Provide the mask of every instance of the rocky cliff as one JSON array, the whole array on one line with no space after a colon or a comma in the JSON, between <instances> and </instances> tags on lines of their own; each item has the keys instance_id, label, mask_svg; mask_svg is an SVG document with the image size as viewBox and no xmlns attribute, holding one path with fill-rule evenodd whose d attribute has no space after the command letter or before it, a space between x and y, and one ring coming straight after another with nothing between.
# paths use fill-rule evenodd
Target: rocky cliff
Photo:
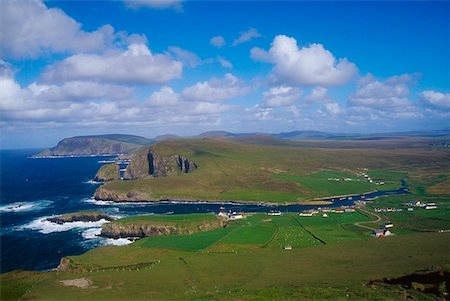
<instances>
[{"instance_id":1,"label":"rocky cliff","mask_svg":"<svg viewBox=\"0 0 450 301\"><path fill-rule=\"evenodd\" d=\"M102 166L96 174L94 178L94 181L101 182L105 182L117 179L121 178L120 177L119 171L119 167L120 166L115 163L109 163L111 164L106 164Z\"/></svg>"},{"instance_id":2,"label":"rocky cliff","mask_svg":"<svg viewBox=\"0 0 450 301\"><path fill-rule=\"evenodd\" d=\"M117 193L110 190L106 189L102 186L97 189L94 194L94 198L97 200L107 201L120 202L125 202L148 201L160 201L160 199L151 198L146 194L139 192L133 191L133 190L121 193L117 192Z\"/></svg>"},{"instance_id":3,"label":"rocky cliff","mask_svg":"<svg viewBox=\"0 0 450 301\"><path fill-rule=\"evenodd\" d=\"M125 223L115 222L109 223L102 225L101 236L112 238L141 237L163 235L168 235L191 234L195 232L203 231L207 231L225 226L227 221L220 219L215 222L211 222L199 225L194 228L190 228L178 226L170 225L162 225L143 223Z\"/></svg>"},{"instance_id":4,"label":"rocky cliff","mask_svg":"<svg viewBox=\"0 0 450 301\"><path fill-rule=\"evenodd\" d=\"M113 135L82 136L66 138L58 142L56 146L46 150L34 156L35 158L44 157L80 156L118 155L119 154L129 153L145 145L152 144L151 140L143 137L128 135L111 134Z\"/></svg>"},{"instance_id":5,"label":"rocky cliff","mask_svg":"<svg viewBox=\"0 0 450 301\"><path fill-rule=\"evenodd\" d=\"M191 172L198 168L198 164L195 162L181 155L161 155L151 147L150 148L142 149L131 155L131 161L126 170L124 175L124 179L136 179L152 177L158 177L173 176Z\"/></svg>"}]
</instances>

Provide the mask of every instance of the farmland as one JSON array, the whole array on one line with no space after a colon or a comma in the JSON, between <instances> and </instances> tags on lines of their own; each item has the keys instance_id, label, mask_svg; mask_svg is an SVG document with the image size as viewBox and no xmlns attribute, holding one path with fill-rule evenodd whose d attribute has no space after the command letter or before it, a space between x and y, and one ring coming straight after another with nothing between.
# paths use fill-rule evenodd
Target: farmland
<instances>
[{"instance_id":1,"label":"farmland","mask_svg":"<svg viewBox=\"0 0 450 301\"><path fill-rule=\"evenodd\" d=\"M128 201L139 200L155 201L162 200L186 200L260 202L281 204L296 203L332 196L356 194L379 190L391 190L399 188L401 180L405 180L415 194L426 196L428 188L442 195L448 195L444 188L447 182L447 175L450 170L450 156L447 149L438 150L433 149L426 144L412 148L405 145L403 140L395 149L390 143L388 147L370 148L355 148L353 143L339 142L340 148L330 143L317 148L297 146L295 143L281 146L270 140L265 144L245 143L219 139L166 140L153 146L152 150L160 156L180 155L196 162L199 166L195 171L178 176L134 179L127 181L116 180L109 182L98 189L96 196ZM372 182L361 175L364 173L371 177Z\"/></svg>"},{"instance_id":2,"label":"farmland","mask_svg":"<svg viewBox=\"0 0 450 301\"><path fill-rule=\"evenodd\" d=\"M268 216L262 213L254 214L248 213L244 219L228 222L226 227L192 234L146 237L126 247L102 247L68 259L69 265L62 271L39 273L18 271L2 275L2 300L26 298L69 300L80 297L99 300L133 299L220 300L277 299L295 300L301 298L325 299L329 298L380 299L396 299L399 294L413 298L428 299L434 297L415 290L392 286L366 286L369 281L389 277L396 277L422 269L434 268L447 271L450 267L446 249L450 241L450 233L438 233L442 227L450 228L449 203L444 203L441 210L432 211L418 210L413 218L405 212L386 215L398 228L398 235L379 239L371 237L368 230L354 225L359 222L369 222L374 219L361 212L345 213L329 213L327 218L320 216L302 217L295 213L286 213L281 216ZM213 218L212 214L188 215L155 215L149 218L155 221L171 223L190 222ZM65 279L87 283L87 287L65 286ZM381 197L376 202L377 206L396 201ZM426 232L411 226L415 221L428 227ZM146 219L141 217L125 218L125 222L135 222ZM284 250L287 245L292 250Z\"/></svg>"}]
</instances>

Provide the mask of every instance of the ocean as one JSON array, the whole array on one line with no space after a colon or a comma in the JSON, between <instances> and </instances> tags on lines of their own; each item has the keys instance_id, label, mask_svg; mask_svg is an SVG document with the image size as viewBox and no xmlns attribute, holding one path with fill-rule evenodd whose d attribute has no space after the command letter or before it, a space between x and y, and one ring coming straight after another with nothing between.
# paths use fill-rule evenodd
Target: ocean
<instances>
[{"instance_id":1,"label":"ocean","mask_svg":"<svg viewBox=\"0 0 450 301\"><path fill-rule=\"evenodd\" d=\"M132 242L126 239L110 239L99 237L102 222L77 222L60 225L46 221L47 217L84 210L99 211L117 217L141 214L171 214L217 212L224 206L226 210L250 212L266 212L270 210L291 211L296 212L317 207L300 205L282 206L267 206L257 205L197 203L129 203L119 204L94 200L93 195L99 184L92 181L103 160L112 159L107 157L85 157L46 159L33 159L29 157L41 150L0 150L0 269L2 273L17 269L36 270L47 270L56 268L62 257L81 254L92 248L107 245L125 245ZM347 199L329 206L351 205L360 197L353 197L353 200ZM383 192L366 194L366 198L381 196ZM387 193L405 193L405 188Z\"/></svg>"}]
</instances>

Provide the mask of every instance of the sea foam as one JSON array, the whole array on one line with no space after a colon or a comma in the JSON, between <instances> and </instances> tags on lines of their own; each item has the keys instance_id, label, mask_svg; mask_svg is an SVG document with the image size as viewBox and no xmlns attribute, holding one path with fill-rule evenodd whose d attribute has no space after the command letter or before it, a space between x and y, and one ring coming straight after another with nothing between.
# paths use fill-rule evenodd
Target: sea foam
<instances>
[{"instance_id":1,"label":"sea foam","mask_svg":"<svg viewBox=\"0 0 450 301\"><path fill-rule=\"evenodd\" d=\"M95 222L84 222L80 221L72 222L68 222L61 224L54 223L47 220L50 216L42 217L22 226L19 230L23 230L28 229L34 230L44 234L47 234L55 232L63 232L68 231L74 229L80 229L97 228L102 226L100 225L109 222L103 219Z\"/></svg>"},{"instance_id":2,"label":"sea foam","mask_svg":"<svg viewBox=\"0 0 450 301\"><path fill-rule=\"evenodd\" d=\"M53 203L50 201L41 200L43 201L29 202L18 202L0 205L0 212L23 212L38 211L43 209L47 207Z\"/></svg>"},{"instance_id":3,"label":"sea foam","mask_svg":"<svg viewBox=\"0 0 450 301\"><path fill-rule=\"evenodd\" d=\"M109 238L105 241L104 245L125 246L123 245L126 245L131 244L133 241L129 239L125 238L113 239Z\"/></svg>"}]
</instances>

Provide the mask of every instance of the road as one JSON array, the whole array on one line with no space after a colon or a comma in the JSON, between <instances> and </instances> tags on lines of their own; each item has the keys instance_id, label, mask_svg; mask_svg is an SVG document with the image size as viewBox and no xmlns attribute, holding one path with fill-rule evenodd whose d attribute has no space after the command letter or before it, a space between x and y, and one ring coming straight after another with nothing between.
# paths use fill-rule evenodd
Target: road
<instances>
[{"instance_id":1,"label":"road","mask_svg":"<svg viewBox=\"0 0 450 301\"><path fill-rule=\"evenodd\" d=\"M379 223L381 220L381 216L373 212L366 210L359 206L358 209L358 210L367 215L376 217L376 219L371 221L361 222L357 222L353 225L371 230L375 230L377 229L364 225L369 223L371 224L375 223Z\"/></svg>"}]
</instances>

